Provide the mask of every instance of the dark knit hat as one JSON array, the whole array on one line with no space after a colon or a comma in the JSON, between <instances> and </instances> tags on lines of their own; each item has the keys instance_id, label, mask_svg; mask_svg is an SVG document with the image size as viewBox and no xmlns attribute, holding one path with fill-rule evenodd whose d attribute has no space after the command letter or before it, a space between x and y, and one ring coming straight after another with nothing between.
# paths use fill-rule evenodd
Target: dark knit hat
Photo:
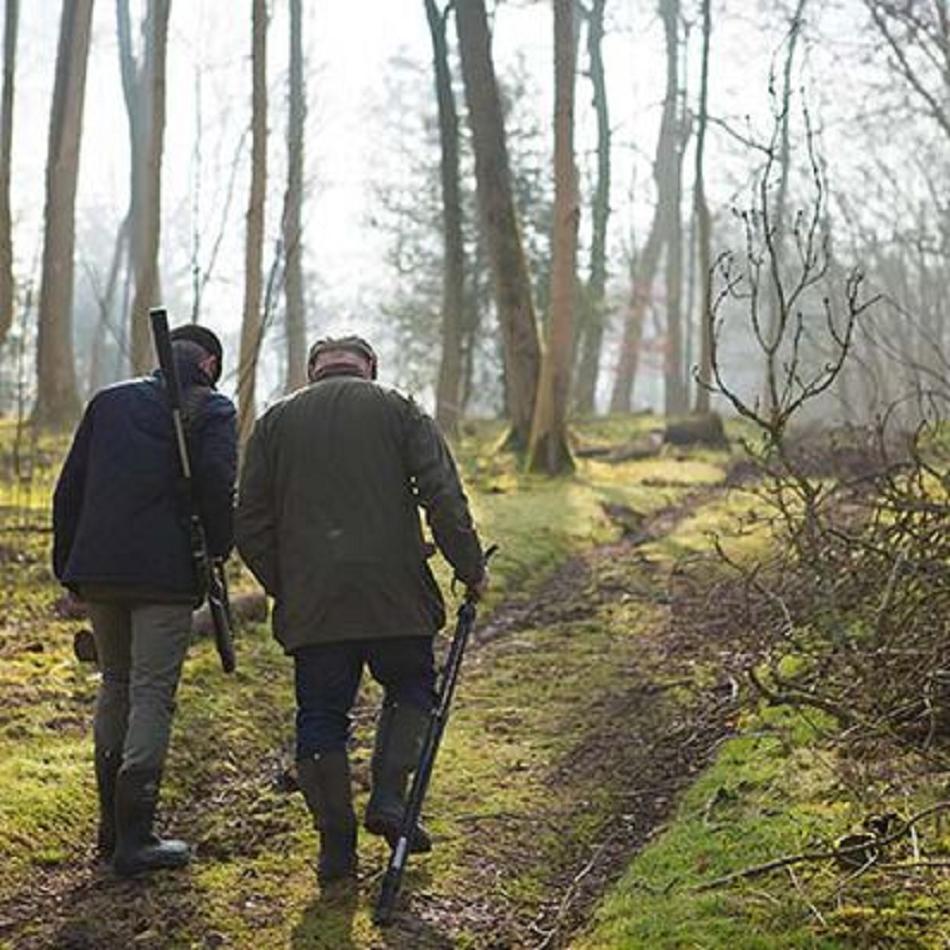
<instances>
[{"instance_id":1,"label":"dark knit hat","mask_svg":"<svg viewBox=\"0 0 950 950\"><path fill-rule=\"evenodd\" d=\"M175 328L170 332L169 337L172 343L179 340L190 341L197 344L209 354L215 356L217 360L217 368L212 382L217 383L221 376L223 361L223 349L220 341L216 334L206 327L195 324L185 324Z\"/></svg>"},{"instance_id":2,"label":"dark knit hat","mask_svg":"<svg viewBox=\"0 0 950 950\"><path fill-rule=\"evenodd\" d=\"M320 355L328 351L344 351L356 354L364 358L370 363L371 377L375 380L377 373L377 356L375 351L368 341L357 335L348 335L340 338L324 338L315 342L310 349L308 356L308 369L312 371L314 365Z\"/></svg>"}]
</instances>

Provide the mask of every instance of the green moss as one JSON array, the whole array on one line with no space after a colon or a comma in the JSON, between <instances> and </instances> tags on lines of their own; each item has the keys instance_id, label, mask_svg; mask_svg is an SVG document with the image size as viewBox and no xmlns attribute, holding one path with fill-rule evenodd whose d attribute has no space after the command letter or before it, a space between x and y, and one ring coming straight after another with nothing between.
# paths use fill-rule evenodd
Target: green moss
<instances>
[{"instance_id":1,"label":"green moss","mask_svg":"<svg viewBox=\"0 0 950 950\"><path fill-rule=\"evenodd\" d=\"M748 492L716 493L730 458L719 452L663 453L655 458L616 465L581 459L574 477L548 480L525 475L512 455L495 450L501 426L476 426L462 440L457 451L483 536L501 544L488 605L526 598L555 565L619 534L602 505L623 505L645 515L709 494L712 499L640 551L649 559L606 559L557 595L561 615L531 620L469 655L425 811L438 845L432 856L412 861L404 890L424 913L411 932L380 933L369 920L387 848L364 834L359 857L366 876L357 893L320 895L314 878L316 837L300 796L279 794L273 782L293 747L292 666L263 626L241 633L237 675L224 678L210 642L194 646L182 682L164 793L166 823L197 844L197 860L185 874L158 876L144 889L129 888L118 903L107 883L86 891L89 907L71 908L71 924L89 946L123 946L135 933L143 946L368 947L378 945L485 947L487 931L466 910L488 896L528 920L541 913L596 846L623 801L611 778L567 769L612 699L623 699L632 682L657 684L648 713L672 724L687 714L697 692L715 684L715 670L689 657L687 687L654 636L664 629L667 572L675 557L707 551L713 534L738 558L759 553L772 532L761 502ZM826 928L818 928L809 905L785 877L706 894L691 893L688 884L827 839L860 821L815 749L817 717L763 708L738 719L745 736L723 744L714 766L688 790L666 832L651 842L610 895L581 945L603 947L845 947L856 934L868 946L946 932L947 886L881 895L886 883L867 878L867 891L825 912ZM15 524L0 517L0 550L15 553L4 565L7 587L0 596L0 838L0 899L31 903L38 875L87 875L95 815L89 731L97 678L70 657L75 622L51 620L50 605L58 593L47 568L49 538L44 529L61 441L42 444L41 463L30 486L0 481L0 504L16 505ZM616 416L579 427L578 437L589 443L616 444L646 435L661 419ZM372 718L364 712L357 726L352 756L358 809L365 805ZM49 939L52 922L38 918L24 924L18 938ZM829 884L822 868L801 868L803 888ZM376 704L378 689L365 688L365 710ZM449 569L436 558L439 579L447 585ZM507 940L504 919L490 939ZM246 573L234 568L235 584L248 584ZM0 446L11 433L0 425Z\"/></svg>"},{"instance_id":2,"label":"green moss","mask_svg":"<svg viewBox=\"0 0 950 950\"><path fill-rule=\"evenodd\" d=\"M841 817L835 808L810 804L807 797L825 794L832 780L827 770L806 755L787 754L787 744L802 737L764 735L732 739L723 746L715 764L689 789L670 828L633 861L625 876L604 901L592 930L577 944L581 947L837 947L836 942L814 937L809 908L785 887L782 897L765 898L757 883L709 893L691 891L693 885L769 859L780 853L798 851L841 828ZM763 729L767 722L749 723Z\"/></svg>"}]
</instances>

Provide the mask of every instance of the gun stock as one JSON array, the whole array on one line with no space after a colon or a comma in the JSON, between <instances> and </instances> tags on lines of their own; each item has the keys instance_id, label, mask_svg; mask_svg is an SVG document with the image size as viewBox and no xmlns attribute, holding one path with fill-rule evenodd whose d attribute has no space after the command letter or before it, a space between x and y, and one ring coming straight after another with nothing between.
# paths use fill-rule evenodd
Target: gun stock
<instances>
[{"instance_id":1,"label":"gun stock","mask_svg":"<svg viewBox=\"0 0 950 950\"><path fill-rule=\"evenodd\" d=\"M223 563L214 560L210 566L208 589L208 603L213 626L216 647L225 673L232 673L236 668L236 660L232 632L233 626L226 578Z\"/></svg>"}]
</instances>

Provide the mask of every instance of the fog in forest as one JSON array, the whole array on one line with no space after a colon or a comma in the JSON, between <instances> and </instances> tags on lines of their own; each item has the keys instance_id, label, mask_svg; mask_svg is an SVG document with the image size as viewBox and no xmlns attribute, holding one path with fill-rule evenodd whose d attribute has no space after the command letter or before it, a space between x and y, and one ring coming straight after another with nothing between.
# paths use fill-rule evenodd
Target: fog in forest
<instances>
[{"instance_id":1,"label":"fog in forest","mask_svg":"<svg viewBox=\"0 0 950 950\"><path fill-rule=\"evenodd\" d=\"M572 402L581 414L628 408L683 412L696 402L704 320L714 321L723 378L749 401L768 402L766 349L783 315L792 325L775 347L779 375L795 347L803 367L817 371L832 357L852 309L862 308L848 337L849 361L812 411L855 422L934 389L946 396L947 161L947 28L939 4L890 5L867 0L711 3L707 24L701 4L616 1L577 5L574 153L578 176L577 290L572 317ZM255 314L261 326L254 359L257 408L278 398L287 386L287 207L292 34L297 30L302 64L298 259L306 341L345 330L363 333L380 347L382 380L408 389L433 410L444 345L444 246L439 116L430 28L423 0L377 0L367 5L305 3L296 26L286 1L268 4L263 66L266 134ZM159 218L141 225L157 236L156 282L147 300L136 294L138 208L130 206L131 170L149 157L130 146L130 109L143 142L148 135L148 81L154 77L155 4L121 1L92 9L80 126L71 301L48 336L72 335L55 359L73 359L78 400L133 371L133 308L164 303L175 321L201 320L222 334L228 354L223 390L236 393L242 318L248 311L247 232L253 133L251 7L218 0L171 4L165 40L163 141L155 177ZM7 82L12 105L9 187L12 290L0 328L0 399L6 412L30 413L38 395L37 362L49 140L62 11L48 2L23 5L7 42ZM554 70L551 9L543 3L497 2L488 11L514 200L540 335L548 322L552 263ZM455 25L440 9L457 129L463 266L456 398L463 416L504 415L506 361L486 236L479 222L470 127ZM696 152L701 126L708 237L699 225ZM703 25L709 26L708 83L703 106ZM597 9L603 17L594 51L590 24ZM131 99L122 59L140 87ZM849 278L862 278L849 304Z\"/></svg>"}]
</instances>

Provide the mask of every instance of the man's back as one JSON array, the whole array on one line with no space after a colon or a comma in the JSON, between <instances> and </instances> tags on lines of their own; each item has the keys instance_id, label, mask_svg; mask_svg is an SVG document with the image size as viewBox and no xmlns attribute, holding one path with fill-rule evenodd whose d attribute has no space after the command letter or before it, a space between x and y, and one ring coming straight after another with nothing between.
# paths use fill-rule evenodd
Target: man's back
<instances>
[{"instance_id":1,"label":"man's back","mask_svg":"<svg viewBox=\"0 0 950 950\"><path fill-rule=\"evenodd\" d=\"M236 524L237 545L247 564L274 600L274 634L294 659L297 777L321 840L317 874L321 884L355 877L357 832L347 752L351 711L365 666L382 687L384 698L371 761L372 789L364 824L368 832L394 840L401 828L405 792L429 718L436 677L432 636L446 621L442 597L428 565L417 508L423 508L437 545L468 589L477 595L487 583L480 544L451 454L436 425L407 398L375 384L377 357L369 342L354 335L320 340L311 347L308 363L310 386L273 407L256 423L245 454ZM417 852L431 849L431 837L417 824L409 848Z\"/></svg>"},{"instance_id":2,"label":"man's back","mask_svg":"<svg viewBox=\"0 0 950 950\"><path fill-rule=\"evenodd\" d=\"M199 593L189 537L190 504L196 505L213 555L225 555L231 547L233 492L237 453L235 415L231 401L213 391L222 369L223 350L216 334L201 325L187 324L169 334L189 420L192 496L186 499L168 395L160 374L120 383L98 392L86 408L57 482L53 507L55 575L87 604L101 673L94 722L96 784L99 801L98 851L120 877L185 866L191 855L186 842L161 838L154 831L154 820L175 704L174 699L191 638L192 611Z\"/></svg>"},{"instance_id":3,"label":"man's back","mask_svg":"<svg viewBox=\"0 0 950 950\"><path fill-rule=\"evenodd\" d=\"M58 577L67 584L133 588L193 598L195 589L187 524L187 499L182 497L176 445L166 395L158 377L151 376L118 383L98 392L88 406L57 489L53 512L58 525L54 565ZM224 555L230 545L231 525L229 486L234 478L234 411L230 401L202 386L191 385L187 391L194 408L192 439L198 499L212 545Z\"/></svg>"},{"instance_id":4,"label":"man's back","mask_svg":"<svg viewBox=\"0 0 950 950\"><path fill-rule=\"evenodd\" d=\"M388 636L430 635L445 622L442 600L428 567L417 505L440 518L445 531L433 525L474 574L480 569L480 552L453 462L432 422L408 399L373 382L350 375L329 375L271 408L257 424L246 457L237 528L239 549L276 600L275 633L289 651L306 642Z\"/></svg>"},{"instance_id":5,"label":"man's back","mask_svg":"<svg viewBox=\"0 0 950 950\"><path fill-rule=\"evenodd\" d=\"M352 377L331 377L309 387L273 409L263 424L276 493L280 498L281 543L302 548L313 561L353 564L417 564L423 549L418 517L405 454L409 406L400 396L371 382Z\"/></svg>"}]
</instances>

